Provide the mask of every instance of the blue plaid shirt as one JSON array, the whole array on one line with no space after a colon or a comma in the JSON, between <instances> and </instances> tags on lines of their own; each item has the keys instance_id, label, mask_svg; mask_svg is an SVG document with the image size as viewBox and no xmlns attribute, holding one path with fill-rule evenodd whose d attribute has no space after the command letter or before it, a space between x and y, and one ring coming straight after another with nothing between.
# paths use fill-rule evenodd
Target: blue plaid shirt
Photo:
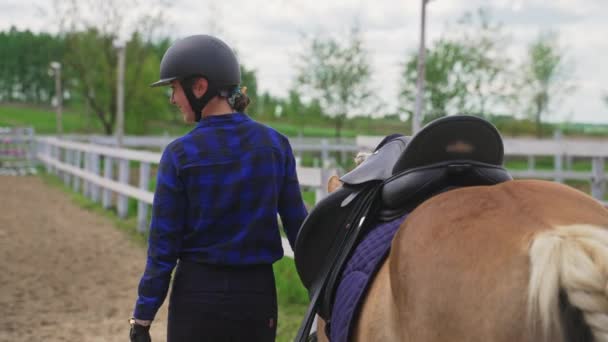
<instances>
[{"instance_id":1,"label":"blue plaid shirt","mask_svg":"<svg viewBox=\"0 0 608 342\"><path fill-rule=\"evenodd\" d=\"M274 130L251 119L242 112L203 118L194 130L167 146L162 156L158 171L151 224L146 268L139 285L139 295L135 306L134 317L144 320L152 320L167 295L172 272L178 259L210 264L233 265L270 264L283 257L283 252L277 219L278 212L289 241L293 249L298 231L307 214L301 196L293 154L288 139Z\"/></svg>"}]
</instances>

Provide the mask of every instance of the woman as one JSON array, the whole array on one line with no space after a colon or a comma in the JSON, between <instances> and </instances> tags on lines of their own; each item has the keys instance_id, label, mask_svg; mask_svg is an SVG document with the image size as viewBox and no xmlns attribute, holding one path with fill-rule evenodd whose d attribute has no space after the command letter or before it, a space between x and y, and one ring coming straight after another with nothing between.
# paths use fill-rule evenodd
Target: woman
<instances>
[{"instance_id":1,"label":"woman","mask_svg":"<svg viewBox=\"0 0 608 342\"><path fill-rule=\"evenodd\" d=\"M196 341L275 341L277 313L276 292L272 264L283 256L277 218L278 212L292 249L299 228L307 213L301 197L292 150L287 138L268 127L256 122L243 113L250 100L240 88L240 67L231 48L219 39L206 35L195 35L177 41L166 51L160 66L160 80L151 86L169 85L172 89L171 102L179 108L186 123L199 122L192 131L168 145L164 151L159 167L150 231L147 264L139 286L139 294L131 321L131 341L149 341L149 327L168 290L172 271L178 261L170 295L167 340L171 342Z\"/></svg>"}]
</instances>

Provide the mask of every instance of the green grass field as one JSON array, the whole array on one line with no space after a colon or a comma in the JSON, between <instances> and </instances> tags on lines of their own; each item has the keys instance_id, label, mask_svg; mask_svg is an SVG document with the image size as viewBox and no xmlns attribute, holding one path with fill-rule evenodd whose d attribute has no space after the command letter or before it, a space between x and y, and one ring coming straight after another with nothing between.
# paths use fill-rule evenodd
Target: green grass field
<instances>
[{"instance_id":1,"label":"green grass field","mask_svg":"<svg viewBox=\"0 0 608 342\"><path fill-rule=\"evenodd\" d=\"M57 125L56 114L52 108L48 108L25 105L0 105L0 127L3 126L13 127L18 126L25 126L34 127L37 134L55 134ZM102 133L101 126L97 120L88 120L82 116L78 110L64 109L62 117L63 132L67 134L72 133Z\"/></svg>"},{"instance_id":2,"label":"green grass field","mask_svg":"<svg viewBox=\"0 0 608 342\"><path fill-rule=\"evenodd\" d=\"M54 134L56 130L55 110L49 106L8 103L0 103L0 126L33 126L39 134ZM393 117L371 119L370 117L353 117L344 122L342 133L342 137L353 137L357 135L387 135L393 133L402 133L406 134L410 132L409 124ZM261 120L266 124L289 136L334 137L335 133L333 123L328 118L308 120L303 122L286 122L284 118L266 118L271 121ZM64 109L63 124L65 134L103 133L102 127L97 118L88 113L83 104L72 104ZM599 138L608 136L608 124L592 124L564 122L559 124L545 123L543 130L545 137L550 137L558 128L564 136L587 137ZM535 124L529 120L515 120L512 116L508 116L492 117L492 121L504 136L535 136ZM172 136L186 133L191 128L181 123L179 116L176 109L173 117L164 120L145 121L145 135L158 135L167 134ZM129 130L129 124L139 126L130 128L142 131L141 124L127 121L126 134L132 134Z\"/></svg>"},{"instance_id":3,"label":"green grass field","mask_svg":"<svg viewBox=\"0 0 608 342\"><path fill-rule=\"evenodd\" d=\"M36 134L55 134L57 127L56 113L53 108L39 107L27 105L5 104L0 104L0 127L12 127L23 126L34 127ZM73 108L65 108L62 115L63 134L103 134L102 126L97 118L91 118L86 116L83 109ZM320 127L307 125L299 126L293 124L276 121L263 123L288 136L297 136L300 134L303 136L326 137L334 137L334 131L333 127ZM174 135L181 135L186 133L193 128L182 123L160 122L154 122L149 125L149 131L146 135L161 135L165 134ZM345 137L353 137L357 135L356 131L352 130L343 130L341 134ZM127 127L126 134L130 134Z\"/></svg>"}]
</instances>

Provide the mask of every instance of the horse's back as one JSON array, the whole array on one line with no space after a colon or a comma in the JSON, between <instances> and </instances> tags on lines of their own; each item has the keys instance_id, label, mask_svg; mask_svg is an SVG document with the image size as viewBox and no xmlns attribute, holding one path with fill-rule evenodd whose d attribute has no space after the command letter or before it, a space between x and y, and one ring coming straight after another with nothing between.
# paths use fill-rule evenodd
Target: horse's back
<instances>
[{"instance_id":1,"label":"horse's back","mask_svg":"<svg viewBox=\"0 0 608 342\"><path fill-rule=\"evenodd\" d=\"M395 237L388 260L390 282L399 324L399 340L427 342L458 341L526 341L531 339L526 328L526 294L529 278L529 245L534 234L560 225L587 224L608 227L608 211L598 202L583 193L555 182L531 181L512 181L493 186L463 188L447 192L428 200L411 213ZM373 301L373 293L366 299ZM360 321L359 327L365 326L365 322Z\"/></svg>"}]
</instances>

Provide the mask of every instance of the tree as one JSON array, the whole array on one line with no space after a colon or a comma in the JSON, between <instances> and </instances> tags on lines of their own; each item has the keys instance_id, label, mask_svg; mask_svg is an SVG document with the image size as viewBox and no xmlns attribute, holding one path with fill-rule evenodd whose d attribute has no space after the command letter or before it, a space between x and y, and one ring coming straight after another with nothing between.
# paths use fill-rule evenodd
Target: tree
<instances>
[{"instance_id":1,"label":"tree","mask_svg":"<svg viewBox=\"0 0 608 342\"><path fill-rule=\"evenodd\" d=\"M324 121L322 111L317 101L313 101L307 102L302 99L300 94L294 89L290 89L286 98L281 101L281 105L283 109L283 115L286 120L297 127L301 128L310 123L321 123Z\"/></svg>"},{"instance_id":2,"label":"tree","mask_svg":"<svg viewBox=\"0 0 608 342\"><path fill-rule=\"evenodd\" d=\"M456 74L463 64L468 62L465 49L462 45L444 40L438 40L426 54L425 79L425 90L423 100L424 121L427 122L439 117L458 112L458 103L462 103L467 95L466 85L463 79ZM401 106L402 111L407 112L411 117L413 113L416 93L417 63L417 56L412 54L406 64L402 79Z\"/></svg>"},{"instance_id":3,"label":"tree","mask_svg":"<svg viewBox=\"0 0 608 342\"><path fill-rule=\"evenodd\" d=\"M542 125L543 117L549 114L552 104L574 89L573 85L570 81L570 69L566 64L564 51L558 44L558 35L554 32L543 32L529 45L527 57L521 69L524 73L522 77L523 83L521 89L521 98L524 99L527 113L534 119L536 127L536 133L538 137L542 137Z\"/></svg>"},{"instance_id":4,"label":"tree","mask_svg":"<svg viewBox=\"0 0 608 342\"><path fill-rule=\"evenodd\" d=\"M333 119L335 126L335 134L338 139L341 135L341 129L348 114L356 115L363 108L364 102L370 98L371 92L369 88L370 68L358 28L354 27L347 38L323 37L317 36L312 38L308 45L307 52L300 55L298 69L297 83L300 91L320 103L325 113Z\"/></svg>"},{"instance_id":5,"label":"tree","mask_svg":"<svg viewBox=\"0 0 608 342\"><path fill-rule=\"evenodd\" d=\"M466 13L455 25L449 26L439 39L432 44L427 53L425 78L424 109L426 122L445 115L461 113L489 116L488 109L504 102L507 93L509 60L503 57L508 38L502 33L502 25L492 23L487 10L479 9L476 14ZM400 98L401 110L412 116L415 102L418 57L417 52L411 52L403 68Z\"/></svg>"},{"instance_id":6,"label":"tree","mask_svg":"<svg viewBox=\"0 0 608 342\"><path fill-rule=\"evenodd\" d=\"M72 78L72 86L100 121L106 134L112 134L115 125L116 109L117 50L115 46L119 40L126 41L125 108L126 122L139 121L133 127L139 130L149 120L166 115L168 104L161 104L159 95L162 90L144 89L157 78L157 72L153 72L153 64L158 65L157 48L153 46L152 41L156 34L162 27L162 6L142 5L140 1L121 2L117 0L99 1L56 1L54 3L54 17L60 30L60 34L65 41L66 51L63 61L66 66L66 77ZM89 13L97 14L92 17Z\"/></svg>"},{"instance_id":7,"label":"tree","mask_svg":"<svg viewBox=\"0 0 608 342\"><path fill-rule=\"evenodd\" d=\"M126 47L125 96L125 131L135 134L143 134L156 122L163 126L167 121L174 120L180 116L175 115L169 102L168 89L164 87L156 88L151 88L147 85L152 82L158 80L160 60L162 55L157 54L153 52L154 47L148 42L144 41L143 37L136 31L130 39ZM116 75L115 70L111 74Z\"/></svg>"},{"instance_id":8,"label":"tree","mask_svg":"<svg viewBox=\"0 0 608 342\"><path fill-rule=\"evenodd\" d=\"M514 62L506 56L505 51L509 47L510 39L504 32L502 24L493 22L489 10L480 7L475 13L467 12L459 21L456 28L449 30L448 36L456 41L460 40L468 53L468 60L460 75L465 81L467 93L458 105L461 112L487 117L493 114L497 107L508 105L516 95L512 86L513 80L513 74L511 68Z\"/></svg>"}]
</instances>

